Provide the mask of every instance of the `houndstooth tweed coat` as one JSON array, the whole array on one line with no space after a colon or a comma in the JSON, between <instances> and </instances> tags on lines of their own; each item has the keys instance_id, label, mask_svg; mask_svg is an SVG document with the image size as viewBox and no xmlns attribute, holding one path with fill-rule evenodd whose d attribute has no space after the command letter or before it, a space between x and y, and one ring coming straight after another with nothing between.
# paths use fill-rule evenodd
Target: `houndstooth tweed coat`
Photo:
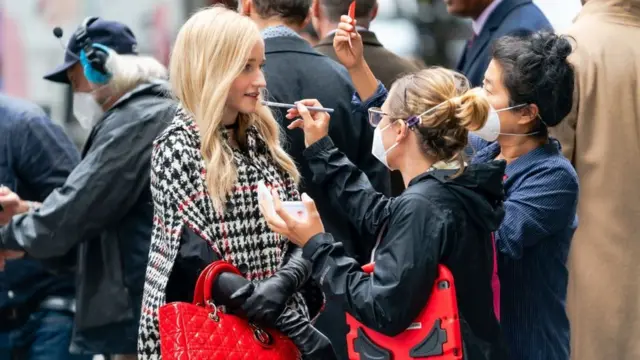
<instances>
[{"instance_id":1,"label":"houndstooth tweed coat","mask_svg":"<svg viewBox=\"0 0 640 360\"><path fill-rule=\"evenodd\" d=\"M242 264L248 269L244 277L252 281L258 281L269 277L281 266L283 256L287 250L288 242L281 236L270 231L259 211L257 193L257 184L261 179L270 187L277 189L282 199L299 200L297 187L292 178L277 166L255 127L249 127L246 133L247 139L245 152L235 148L233 156L237 169L237 184L227 199L224 211L215 211L205 185L205 169L200 150L200 137L195 123L182 107L178 109L172 123L155 142L152 157L151 188L154 205L154 224L145 281L138 341L139 360L161 360L157 311L165 302L166 286L178 252L183 228L187 226L206 241L219 256L238 267ZM287 304L308 317L315 317L321 309L324 298L319 288L310 280ZM222 129L221 134L226 141L227 137L226 130Z\"/></svg>"}]
</instances>

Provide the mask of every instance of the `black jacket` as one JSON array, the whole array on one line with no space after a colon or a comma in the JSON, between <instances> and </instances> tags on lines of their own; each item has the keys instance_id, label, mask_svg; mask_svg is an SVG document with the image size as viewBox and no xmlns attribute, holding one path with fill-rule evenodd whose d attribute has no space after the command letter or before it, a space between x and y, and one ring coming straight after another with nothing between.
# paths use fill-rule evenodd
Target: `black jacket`
<instances>
[{"instance_id":1,"label":"black jacket","mask_svg":"<svg viewBox=\"0 0 640 360\"><path fill-rule=\"evenodd\" d=\"M389 171L371 153L373 134L373 129L366 118L359 114L352 114L351 98L355 92L346 69L329 58L317 52L302 38L289 36L265 39L266 57L265 72L269 97L274 101L290 103L307 98L316 98L326 107L334 109L329 134L338 148L355 164L366 173L377 190L388 194L390 190ZM279 109L274 109L278 121L287 137L285 148L297 164L301 174L300 192L306 192L316 200L318 209L329 232L344 243L350 254L360 260L367 261L370 250L355 241L357 231L349 222L339 206L324 196L328 190L321 184L316 184L311 181L312 173L303 156L304 146L304 133L298 129L289 130L285 128L290 122Z\"/></svg>"},{"instance_id":2,"label":"black jacket","mask_svg":"<svg viewBox=\"0 0 640 360\"><path fill-rule=\"evenodd\" d=\"M313 262L313 276L327 294L342 299L346 310L367 326L390 337L404 331L424 308L436 277L438 263L447 266L454 276L460 314L463 319L463 338L467 351L467 359L504 359L499 325L494 313L491 282L493 267L493 252L491 232L497 229L504 215L502 207L503 195L502 180L506 163L498 162L468 166L460 176L451 179L456 170L433 170L413 178L404 193L395 198L389 198L374 191L366 178L348 159L334 147L330 137L325 137L307 149L304 154L314 174L314 182L326 185L331 190L328 195L340 203L352 222L365 238L384 232L375 254L376 269L373 278L361 271L360 265L346 254L341 244L334 241L329 233L315 235L304 247L304 256Z\"/></svg>"},{"instance_id":3,"label":"black jacket","mask_svg":"<svg viewBox=\"0 0 640 360\"><path fill-rule=\"evenodd\" d=\"M85 145L80 164L71 172L64 185L54 190L44 201L40 209L14 217L10 224L0 229L0 249L25 250L31 257L46 258L60 256L78 244L78 273L76 281L76 299L77 305L72 350L111 354L135 354L137 350L137 335L145 273L151 236L153 209L150 192L150 157L153 141L171 120L175 112L174 103L170 98L168 89L163 83L141 85L125 95L103 115L103 119L93 128Z\"/></svg>"},{"instance_id":4,"label":"black jacket","mask_svg":"<svg viewBox=\"0 0 640 360\"><path fill-rule=\"evenodd\" d=\"M328 57L317 52L302 38L290 36L283 36L265 39L265 49L266 57L265 72L270 100L289 103L308 98L318 99L324 106L335 110L332 116L329 133L338 148L355 164L367 174L374 188L386 194L390 193L389 171L371 153L373 134L373 129L368 123L366 112L353 114L351 101L355 90L346 69ZM375 239L364 239L358 236L357 230L348 220L340 205L332 201L326 195L329 190L324 185L312 183L312 171L302 155L305 148L303 132L298 129L289 130L285 127L291 122L285 118L281 109L274 109L276 117L287 138L285 149L298 165L301 175L300 190L315 199L318 210L322 217L326 229L343 243L349 255L364 263L368 261L373 244ZM345 332L346 324L343 310L338 303L329 298L323 312L317 320L316 327L328 337L341 360L347 360Z\"/></svg>"}]
</instances>

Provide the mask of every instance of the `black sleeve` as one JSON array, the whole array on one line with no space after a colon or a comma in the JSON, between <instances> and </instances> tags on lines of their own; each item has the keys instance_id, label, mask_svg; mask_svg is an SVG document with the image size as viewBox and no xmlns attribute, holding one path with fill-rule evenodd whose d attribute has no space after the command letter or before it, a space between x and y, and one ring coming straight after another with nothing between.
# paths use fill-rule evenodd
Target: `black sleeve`
<instances>
[{"instance_id":1,"label":"black sleeve","mask_svg":"<svg viewBox=\"0 0 640 360\"><path fill-rule=\"evenodd\" d=\"M370 275L363 272L355 260L347 256L341 244L333 242L331 235L325 233L314 236L303 248L304 256L312 261L313 265L312 277L319 283L326 294L341 299L345 309L362 323L374 330L389 336L395 336L406 329L426 305L432 285L436 278L441 244L450 233L445 216L424 197L417 195L411 198L405 197L398 199L390 219L387 232L383 238L375 255L375 271Z\"/></svg>"},{"instance_id":2,"label":"black sleeve","mask_svg":"<svg viewBox=\"0 0 640 360\"><path fill-rule=\"evenodd\" d=\"M194 291L197 280L200 274L209 264L220 259L219 257L207 242L187 226L184 227L180 242L180 247L173 266L166 288L166 302L172 302L176 301L189 302L193 300Z\"/></svg>"},{"instance_id":3,"label":"black sleeve","mask_svg":"<svg viewBox=\"0 0 640 360\"><path fill-rule=\"evenodd\" d=\"M335 204L340 204L352 223L359 232L362 239L369 239L375 236L382 225L387 219L389 205L393 200L376 190L372 185L367 175L352 163L345 154L339 151L331 139L327 136L308 147L303 153L313 174L313 182L322 186L328 191L328 196L335 200ZM356 243L356 239L350 239Z\"/></svg>"}]
</instances>

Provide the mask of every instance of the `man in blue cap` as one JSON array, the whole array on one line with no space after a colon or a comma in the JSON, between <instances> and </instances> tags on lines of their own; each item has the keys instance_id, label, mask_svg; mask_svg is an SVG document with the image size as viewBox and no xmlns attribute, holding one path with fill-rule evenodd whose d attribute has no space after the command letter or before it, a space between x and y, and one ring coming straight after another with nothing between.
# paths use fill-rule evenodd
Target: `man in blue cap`
<instances>
[{"instance_id":1,"label":"man in blue cap","mask_svg":"<svg viewBox=\"0 0 640 360\"><path fill-rule=\"evenodd\" d=\"M103 46L121 55L137 55L137 42L133 33L126 25L116 22L103 20L99 18L87 18L77 31L70 37L65 53L64 62L43 78L53 82L71 84L74 94L73 107L74 115L82 127L89 130L97 119L96 112L100 113L88 94L96 95L98 104L104 109L109 108L119 98L103 91L100 95L95 90L102 84L98 82L92 84L85 75L80 59L83 48L89 42ZM96 52L100 52L101 48L92 48Z\"/></svg>"},{"instance_id":2,"label":"man in blue cap","mask_svg":"<svg viewBox=\"0 0 640 360\"><path fill-rule=\"evenodd\" d=\"M9 251L26 253L30 257L44 259L58 257L77 246L76 314L71 345L72 352L106 355L113 359L136 359L138 322L140 317L142 294L152 226L153 211L150 190L150 159L153 141L173 118L175 107L166 82L167 69L154 59L137 55L135 36L128 27L121 23L88 17L72 36L68 43L63 64L44 77L48 80L71 85L74 93L74 114L82 126L91 131L82 153L82 160L62 185L52 191L40 205L31 206L12 191L0 192L0 204L11 218L7 225L0 229L0 264Z\"/></svg>"}]
</instances>

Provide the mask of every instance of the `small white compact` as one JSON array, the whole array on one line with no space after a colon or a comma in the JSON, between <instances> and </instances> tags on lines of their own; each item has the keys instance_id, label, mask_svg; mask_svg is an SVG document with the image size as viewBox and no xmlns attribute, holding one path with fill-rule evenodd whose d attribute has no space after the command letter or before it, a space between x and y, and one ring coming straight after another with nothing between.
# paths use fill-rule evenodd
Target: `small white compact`
<instances>
[{"instance_id":1,"label":"small white compact","mask_svg":"<svg viewBox=\"0 0 640 360\"><path fill-rule=\"evenodd\" d=\"M286 201L282 202L283 209L289 214L295 217L299 217L303 218L307 216L308 214L306 208L303 203L302 201Z\"/></svg>"},{"instance_id":2,"label":"small white compact","mask_svg":"<svg viewBox=\"0 0 640 360\"><path fill-rule=\"evenodd\" d=\"M275 211L273 203L273 198L271 193L263 181L259 181L257 191L258 189L258 199L259 203L265 210L269 215L275 215Z\"/></svg>"},{"instance_id":3,"label":"small white compact","mask_svg":"<svg viewBox=\"0 0 640 360\"><path fill-rule=\"evenodd\" d=\"M258 201L269 214L276 215L275 213L274 202L273 197L270 191L263 181L258 181ZM283 201L282 204L283 209L289 214L296 217L303 217L307 216L307 212L305 207L302 201Z\"/></svg>"}]
</instances>

